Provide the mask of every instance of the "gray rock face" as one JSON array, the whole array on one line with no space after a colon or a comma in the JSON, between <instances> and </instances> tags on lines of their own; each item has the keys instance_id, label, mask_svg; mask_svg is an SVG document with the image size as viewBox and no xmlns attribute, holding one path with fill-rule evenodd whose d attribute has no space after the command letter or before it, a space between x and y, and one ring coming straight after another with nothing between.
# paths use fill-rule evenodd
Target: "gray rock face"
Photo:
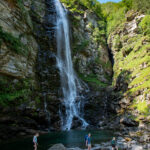
<instances>
[{"instance_id":1,"label":"gray rock face","mask_svg":"<svg viewBox=\"0 0 150 150\"><path fill-rule=\"evenodd\" d=\"M35 74L35 66L36 58L38 50L38 46L37 42L32 33L33 25L30 17L28 11L26 11L26 13L27 17L25 19L23 12L19 9L15 7L15 3L13 7L11 3L11 2L4 0L0 1L0 10L1 14L0 19L0 27L2 27L3 32L5 32L11 34L13 38L18 38L20 41L24 46L20 51L26 50L24 51L27 51L22 53L27 53L27 55L25 56L17 54L13 51L11 49L5 41L3 39L2 41L0 49L0 74L2 74L12 76L16 78L25 78L27 77L34 78ZM25 49L23 48L26 47Z\"/></svg>"},{"instance_id":2,"label":"gray rock face","mask_svg":"<svg viewBox=\"0 0 150 150\"><path fill-rule=\"evenodd\" d=\"M43 102L39 100L42 99L40 95L39 89L37 85L37 76L36 71L37 57L39 46L35 29L35 24L40 25L43 23L45 14L45 0L36 0L36 2L29 0L24 0L20 2L20 5L18 5L17 1L9 0L0 0L0 13L1 11L0 20L0 26L1 32L0 41L0 87L1 95L6 94L6 97L2 97L0 101L0 114L3 114L0 117L1 126L0 130L1 134L0 136L0 140L5 140L9 134L11 139L15 133L16 136L33 135L38 129L46 129L45 124L46 126L47 122L45 111L43 109ZM33 14L38 16L38 22L35 21ZM11 125L15 123L15 127ZM3 103L7 103L4 106ZM9 90L6 89L9 88Z\"/></svg>"},{"instance_id":3,"label":"gray rock face","mask_svg":"<svg viewBox=\"0 0 150 150\"><path fill-rule=\"evenodd\" d=\"M54 145L50 148L47 150L67 150L64 146L63 144L56 144Z\"/></svg>"},{"instance_id":4,"label":"gray rock face","mask_svg":"<svg viewBox=\"0 0 150 150\"><path fill-rule=\"evenodd\" d=\"M72 43L73 59L74 65L77 72L77 73L82 74L85 78L92 75L96 76L98 80L104 83L108 83L109 79L106 76L108 75L110 78L112 74L112 68L108 53L108 50L106 44L105 37L106 36L98 34L104 30L99 28L100 24L97 22L102 21L94 13L90 12L87 9L86 13L86 17L84 19L83 15L79 14L70 13L69 18L70 16L71 23L72 35ZM78 24L76 27L72 22L73 22L76 21L76 18L81 18L78 20Z\"/></svg>"}]
</instances>

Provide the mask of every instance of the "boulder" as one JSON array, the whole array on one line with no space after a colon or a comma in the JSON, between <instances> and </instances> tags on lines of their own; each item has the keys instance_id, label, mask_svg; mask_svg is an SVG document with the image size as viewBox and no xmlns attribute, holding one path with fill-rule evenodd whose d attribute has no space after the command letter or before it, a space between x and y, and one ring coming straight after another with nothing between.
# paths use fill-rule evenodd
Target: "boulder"
<instances>
[{"instance_id":1,"label":"boulder","mask_svg":"<svg viewBox=\"0 0 150 150\"><path fill-rule=\"evenodd\" d=\"M77 147L73 148L67 148L67 150L83 150Z\"/></svg>"},{"instance_id":2,"label":"boulder","mask_svg":"<svg viewBox=\"0 0 150 150\"><path fill-rule=\"evenodd\" d=\"M54 145L47 150L67 150L64 146L63 144L56 144Z\"/></svg>"},{"instance_id":3,"label":"boulder","mask_svg":"<svg viewBox=\"0 0 150 150\"><path fill-rule=\"evenodd\" d=\"M148 134L146 134L142 136L141 137L139 141L142 143L145 142L149 142L150 140L150 136Z\"/></svg>"},{"instance_id":4,"label":"boulder","mask_svg":"<svg viewBox=\"0 0 150 150\"><path fill-rule=\"evenodd\" d=\"M134 126L138 126L138 123L134 120L125 116L124 117L120 119L120 123L124 124L125 125L130 127Z\"/></svg>"},{"instance_id":5,"label":"boulder","mask_svg":"<svg viewBox=\"0 0 150 150\"><path fill-rule=\"evenodd\" d=\"M134 145L131 150L143 150L142 146Z\"/></svg>"}]
</instances>

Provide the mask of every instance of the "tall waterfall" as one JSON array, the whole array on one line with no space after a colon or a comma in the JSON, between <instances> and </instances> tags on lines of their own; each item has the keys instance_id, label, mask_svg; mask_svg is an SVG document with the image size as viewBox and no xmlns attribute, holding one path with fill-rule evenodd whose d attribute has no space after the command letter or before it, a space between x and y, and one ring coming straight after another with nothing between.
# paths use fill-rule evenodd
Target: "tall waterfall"
<instances>
[{"instance_id":1,"label":"tall waterfall","mask_svg":"<svg viewBox=\"0 0 150 150\"><path fill-rule=\"evenodd\" d=\"M65 130L70 130L71 128L74 117L79 119L82 123L82 127L86 127L88 125L85 120L81 117L80 108L81 102L80 95L78 92L79 89L80 91L81 86L80 82L76 76L74 72L71 55L70 39L69 34L69 25L67 17L67 13L63 6L62 5L59 0L54 0L56 9L57 20L56 29L57 51L57 65L59 69L60 72L61 84L63 95L63 102L62 102L65 107L65 114L64 116L61 111L60 114L61 112L62 125L62 129Z\"/></svg>"}]
</instances>

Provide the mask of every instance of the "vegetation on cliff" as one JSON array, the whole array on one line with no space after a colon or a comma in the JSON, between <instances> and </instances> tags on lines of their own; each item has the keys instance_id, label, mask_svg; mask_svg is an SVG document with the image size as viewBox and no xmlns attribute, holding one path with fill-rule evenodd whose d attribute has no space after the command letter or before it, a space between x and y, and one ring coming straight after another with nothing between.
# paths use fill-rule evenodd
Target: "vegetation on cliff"
<instances>
[{"instance_id":1,"label":"vegetation on cliff","mask_svg":"<svg viewBox=\"0 0 150 150\"><path fill-rule=\"evenodd\" d=\"M140 120L141 116L148 120L148 116L150 115L150 99L149 95L150 89L150 73L149 75L150 69L150 55L149 51L150 47L150 19L149 15L150 1L126 0L121 1L123 2L117 3L109 3L103 4L103 13L106 18L107 24L107 30L108 42L111 49L114 55L114 64L113 69L114 73L113 80L113 85L118 89L120 93L124 98L129 100L128 106L123 109L122 113L129 113L135 116L136 120Z\"/></svg>"},{"instance_id":2,"label":"vegetation on cliff","mask_svg":"<svg viewBox=\"0 0 150 150\"><path fill-rule=\"evenodd\" d=\"M79 13L84 14L84 9L88 9L88 10L93 12L96 13L97 16L102 17L103 17L102 14L101 8L101 4L96 0L61 0L61 2L65 4L70 11Z\"/></svg>"},{"instance_id":3,"label":"vegetation on cliff","mask_svg":"<svg viewBox=\"0 0 150 150\"><path fill-rule=\"evenodd\" d=\"M137 0L124 0L118 3L114 3L110 2L105 4L101 4L95 0L60 0L70 12L69 15L73 30L73 40L72 47L75 67L80 78L91 85L98 87L106 88L111 85L112 77L112 65L108 59L107 44L112 51L114 58L112 90L115 89L114 96L127 100L127 106L121 107L120 114L124 114L129 113L131 117L139 121L142 117L148 122L150 111L150 34L150 0L145 0L141 1ZM13 79L3 75L0 78L0 106L6 107L9 106L16 106L30 100L39 103L40 99L37 93L37 97L34 96L38 89L32 85L32 80L28 79ZM0 26L0 47L5 44L9 49L21 56L27 53L29 51L22 42L20 37L16 37L12 34L5 31ZM6 0L10 3L15 5L21 14L21 16L26 16L23 19L23 23L27 24L31 30L30 22L28 19L28 14L24 8L22 0ZM55 83L58 78L55 75L50 78L49 83L52 78ZM45 36L42 32L42 41L45 45ZM52 87L57 94L58 89L52 85ZM49 67L41 61L46 68L53 68L51 65ZM45 82L48 77L44 74ZM57 101L52 102L52 106ZM48 57L47 60L53 60ZM35 61L30 64L34 65ZM94 90L101 89L99 88L95 88ZM36 46L36 43L32 44ZM47 50L48 48L43 47Z\"/></svg>"},{"instance_id":4,"label":"vegetation on cliff","mask_svg":"<svg viewBox=\"0 0 150 150\"><path fill-rule=\"evenodd\" d=\"M2 27L0 27L0 49L3 42L8 46L8 48L18 54L27 55L28 51L27 45L26 47L23 43L22 43L20 39L15 37L10 33L3 31Z\"/></svg>"},{"instance_id":5,"label":"vegetation on cliff","mask_svg":"<svg viewBox=\"0 0 150 150\"><path fill-rule=\"evenodd\" d=\"M104 16L106 20L107 24L107 35L108 37L110 33L115 30L117 26L122 27L126 20L126 18L125 16L128 11L133 10L134 12L145 13L143 14L148 14L150 13L149 9L150 11L150 1L148 0L138 1L140 0L122 0L121 2L117 3L110 2L103 4L102 4L101 8L102 6L102 13Z\"/></svg>"},{"instance_id":6,"label":"vegetation on cliff","mask_svg":"<svg viewBox=\"0 0 150 150\"><path fill-rule=\"evenodd\" d=\"M30 23L30 19L25 17L25 13L29 15L25 9L24 4L22 0L7 0L1 2L0 5L1 14L2 20L0 24L0 106L7 107L12 105L16 106L30 99L33 91L29 89L33 86L28 84L33 80L34 73L32 71L36 55L36 43L34 37L32 36Z\"/></svg>"},{"instance_id":7,"label":"vegetation on cliff","mask_svg":"<svg viewBox=\"0 0 150 150\"><path fill-rule=\"evenodd\" d=\"M31 80L27 79L23 79L12 81L12 79L8 77L4 76L0 76L0 105L3 106L11 106L9 105L15 106L20 104L24 102L24 101L28 101L29 97L29 96L31 93L30 86L31 88Z\"/></svg>"}]
</instances>

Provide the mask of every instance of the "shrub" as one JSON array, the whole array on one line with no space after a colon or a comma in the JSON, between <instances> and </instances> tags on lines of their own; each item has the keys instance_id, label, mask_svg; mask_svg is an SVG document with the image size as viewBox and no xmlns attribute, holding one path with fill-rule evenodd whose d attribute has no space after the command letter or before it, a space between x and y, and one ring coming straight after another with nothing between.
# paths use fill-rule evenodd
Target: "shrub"
<instances>
[{"instance_id":1,"label":"shrub","mask_svg":"<svg viewBox=\"0 0 150 150\"><path fill-rule=\"evenodd\" d=\"M13 103L15 104L17 102L18 105L20 101L21 102L28 100L29 97L31 93L30 86L33 86L29 84L31 84L31 80L29 79L21 79L16 82L16 83L11 79L7 77L2 77L1 75L0 80L0 105L7 106Z\"/></svg>"},{"instance_id":2,"label":"shrub","mask_svg":"<svg viewBox=\"0 0 150 150\"><path fill-rule=\"evenodd\" d=\"M142 33L145 35L150 35L150 15L146 15L142 20L139 25L140 28Z\"/></svg>"},{"instance_id":3,"label":"shrub","mask_svg":"<svg viewBox=\"0 0 150 150\"><path fill-rule=\"evenodd\" d=\"M122 3L114 3L110 2L102 5L102 10L104 11L102 11L107 23L107 36L118 26L120 26L125 20L125 14L127 10L127 8L124 4L123 6Z\"/></svg>"},{"instance_id":4,"label":"shrub","mask_svg":"<svg viewBox=\"0 0 150 150\"><path fill-rule=\"evenodd\" d=\"M73 47L74 52L80 52L85 50L86 48L87 46L88 48L89 42L88 40L84 40L79 43L81 44L76 44L74 48Z\"/></svg>"},{"instance_id":5,"label":"shrub","mask_svg":"<svg viewBox=\"0 0 150 150\"><path fill-rule=\"evenodd\" d=\"M94 74L90 74L86 76L83 75L85 74L79 74L80 78L83 80L87 82L96 84L97 86L106 87L109 85L99 80L97 76Z\"/></svg>"},{"instance_id":6,"label":"shrub","mask_svg":"<svg viewBox=\"0 0 150 150\"><path fill-rule=\"evenodd\" d=\"M101 4L96 0L61 0L61 2L65 4L67 8L71 9L69 10L73 12L81 13L81 14L85 12L82 10L83 9L87 9L91 11L95 12L98 17L103 18L101 8ZM80 8L82 7L80 6L84 6L82 8L81 10Z\"/></svg>"}]
</instances>

